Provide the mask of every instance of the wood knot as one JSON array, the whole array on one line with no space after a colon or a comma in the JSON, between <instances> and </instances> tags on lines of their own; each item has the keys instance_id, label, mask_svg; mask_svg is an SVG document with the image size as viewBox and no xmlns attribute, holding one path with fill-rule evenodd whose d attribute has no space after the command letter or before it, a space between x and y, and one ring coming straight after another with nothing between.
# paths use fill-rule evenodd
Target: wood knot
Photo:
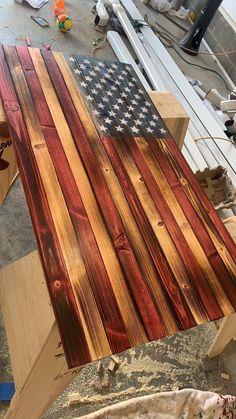
<instances>
[{"instance_id":1,"label":"wood knot","mask_svg":"<svg viewBox=\"0 0 236 419\"><path fill-rule=\"evenodd\" d=\"M125 234L123 233L122 233L117 237L115 238L114 242L115 248L123 250L126 250L127 248L127 239Z\"/></svg>"},{"instance_id":2,"label":"wood knot","mask_svg":"<svg viewBox=\"0 0 236 419\"><path fill-rule=\"evenodd\" d=\"M164 222L163 221L159 221L158 224L158 226L163 226L164 224Z\"/></svg>"},{"instance_id":3,"label":"wood knot","mask_svg":"<svg viewBox=\"0 0 236 419\"><path fill-rule=\"evenodd\" d=\"M62 281L58 280L55 280L53 284L54 285L54 289L55 288L58 290L62 288Z\"/></svg>"}]
</instances>

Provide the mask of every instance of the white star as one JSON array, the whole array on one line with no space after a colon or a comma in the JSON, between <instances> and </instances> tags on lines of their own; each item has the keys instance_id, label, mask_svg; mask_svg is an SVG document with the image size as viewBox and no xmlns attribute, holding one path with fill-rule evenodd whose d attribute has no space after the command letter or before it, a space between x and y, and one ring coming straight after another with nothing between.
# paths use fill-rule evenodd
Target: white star
<instances>
[{"instance_id":1,"label":"white star","mask_svg":"<svg viewBox=\"0 0 236 419\"><path fill-rule=\"evenodd\" d=\"M77 74L82 74L82 73L79 69L75 68L77 69L74 69L74 73Z\"/></svg>"},{"instance_id":2,"label":"white star","mask_svg":"<svg viewBox=\"0 0 236 419\"><path fill-rule=\"evenodd\" d=\"M162 129L161 127L160 132L163 134L167 133L167 132L163 127Z\"/></svg>"},{"instance_id":3,"label":"white star","mask_svg":"<svg viewBox=\"0 0 236 419\"><path fill-rule=\"evenodd\" d=\"M100 83L96 83L95 86L98 88L103 88L103 87Z\"/></svg>"},{"instance_id":4,"label":"white star","mask_svg":"<svg viewBox=\"0 0 236 419\"><path fill-rule=\"evenodd\" d=\"M87 95L86 98L87 100L92 101L93 99L94 98L90 95Z\"/></svg>"},{"instance_id":5,"label":"white star","mask_svg":"<svg viewBox=\"0 0 236 419\"><path fill-rule=\"evenodd\" d=\"M73 57L71 55L69 58L69 61L74 62L77 60Z\"/></svg>"},{"instance_id":6,"label":"white star","mask_svg":"<svg viewBox=\"0 0 236 419\"><path fill-rule=\"evenodd\" d=\"M124 80L124 77L121 75L119 75L118 78L120 80Z\"/></svg>"},{"instance_id":7,"label":"white star","mask_svg":"<svg viewBox=\"0 0 236 419\"><path fill-rule=\"evenodd\" d=\"M100 103L96 106L99 106L97 107L103 109L104 107L105 106L101 103Z\"/></svg>"},{"instance_id":8,"label":"white star","mask_svg":"<svg viewBox=\"0 0 236 419\"><path fill-rule=\"evenodd\" d=\"M121 124L127 125L126 124L129 122L123 118L121 119L120 120Z\"/></svg>"},{"instance_id":9,"label":"white star","mask_svg":"<svg viewBox=\"0 0 236 419\"><path fill-rule=\"evenodd\" d=\"M138 103L134 98L132 101L131 99L131 103L135 105L139 104Z\"/></svg>"},{"instance_id":10,"label":"white star","mask_svg":"<svg viewBox=\"0 0 236 419\"><path fill-rule=\"evenodd\" d=\"M79 64L79 67L82 69L86 69L86 66L83 64Z\"/></svg>"},{"instance_id":11,"label":"white star","mask_svg":"<svg viewBox=\"0 0 236 419\"><path fill-rule=\"evenodd\" d=\"M100 116L100 114L96 108L94 111L93 109L93 114L96 116Z\"/></svg>"},{"instance_id":12,"label":"white star","mask_svg":"<svg viewBox=\"0 0 236 419\"><path fill-rule=\"evenodd\" d=\"M107 93L108 96L113 96L113 93L109 91Z\"/></svg>"},{"instance_id":13,"label":"white star","mask_svg":"<svg viewBox=\"0 0 236 419\"><path fill-rule=\"evenodd\" d=\"M113 87L112 85L111 90L116 91L117 91L117 89L114 85Z\"/></svg>"},{"instance_id":14,"label":"white star","mask_svg":"<svg viewBox=\"0 0 236 419\"><path fill-rule=\"evenodd\" d=\"M145 115L142 113L140 113L139 116L141 118L145 118Z\"/></svg>"},{"instance_id":15,"label":"white star","mask_svg":"<svg viewBox=\"0 0 236 419\"><path fill-rule=\"evenodd\" d=\"M134 80L132 81L137 82L137 79L134 77L132 77L131 80Z\"/></svg>"},{"instance_id":16,"label":"white star","mask_svg":"<svg viewBox=\"0 0 236 419\"><path fill-rule=\"evenodd\" d=\"M140 99L142 97L140 95L136 94L133 96L137 99Z\"/></svg>"},{"instance_id":17,"label":"white star","mask_svg":"<svg viewBox=\"0 0 236 419\"><path fill-rule=\"evenodd\" d=\"M118 98L117 102L121 104L125 102L120 98Z\"/></svg>"},{"instance_id":18,"label":"white star","mask_svg":"<svg viewBox=\"0 0 236 419\"><path fill-rule=\"evenodd\" d=\"M106 124L111 124L112 122L112 120L108 118L106 118L105 121Z\"/></svg>"},{"instance_id":19,"label":"white star","mask_svg":"<svg viewBox=\"0 0 236 419\"><path fill-rule=\"evenodd\" d=\"M92 93L95 95L99 94L97 93L99 92L95 89L92 89L91 92Z\"/></svg>"},{"instance_id":20,"label":"white star","mask_svg":"<svg viewBox=\"0 0 236 419\"><path fill-rule=\"evenodd\" d=\"M124 90L128 92L130 92L130 89L127 87L125 87Z\"/></svg>"},{"instance_id":21,"label":"white star","mask_svg":"<svg viewBox=\"0 0 236 419\"><path fill-rule=\"evenodd\" d=\"M154 121L150 121L150 125L152 126L156 126L156 123Z\"/></svg>"},{"instance_id":22,"label":"white star","mask_svg":"<svg viewBox=\"0 0 236 419\"><path fill-rule=\"evenodd\" d=\"M87 87L87 82L86 84L83 80L81 83L80 81L80 85L83 87Z\"/></svg>"},{"instance_id":23,"label":"white star","mask_svg":"<svg viewBox=\"0 0 236 419\"><path fill-rule=\"evenodd\" d=\"M134 133L138 133L139 131L137 127L136 126L132 126L134 127L131 127L131 129Z\"/></svg>"},{"instance_id":24,"label":"white star","mask_svg":"<svg viewBox=\"0 0 236 419\"><path fill-rule=\"evenodd\" d=\"M124 112L124 116L127 118L131 118L132 115L130 113L126 112L125 114Z\"/></svg>"},{"instance_id":25,"label":"white star","mask_svg":"<svg viewBox=\"0 0 236 419\"><path fill-rule=\"evenodd\" d=\"M84 62L86 64L90 64L90 61L87 59L85 59Z\"/></svg>"},{"instance_id":26,"label":"white star","mask_svg":"<svg viewBox=\"0 0 236 419\"><path fill-rule=\"evenodd\" d=\"M121 97L127 98L129 96L125 93L121 93Z\"/></svg>"},{"instance_id":27,"label":"white star","mask_svg":"<svg viewBox=\"0 0 236 419\"><path fill-rule=\"evenodd\" d=\"M116 131L123 132L124 129L119 125L116 127L115 126L116 130Z\"/></svg>"},{"instance_id":28,"label":"white star","mask_svg":"<svg viewBox=\"0 0 236 419\"><path fill-rule=\"evenodd\" d=\"M139 119L138 119L133 122L137 125L142 125L142 121Z\"/></svg>"},{"instance_id":29,"label":"white star","mask_svg":"<svg viewBox=\"0 0 236 419\"><path fill-rule=\"evenodd\" d=\"M114 62L111 66L116 69L118 68L118 67Z\"/></svg>"},{"instance_id":30,"label":"white star","mask_svg":"<svg viewBox=\"0 0 236 419\"><path fill-rule=\"evenodd\" d=\"M105 78L101 78L100 81L101 83L105 83L106 85L106 79Z\"/></svg>"},{"instance_id":31,"label":"white star","mask_svg":"<svg viewBox=\"0 0 236 419\"><path fill-rule=\"evenodd\" d=\"M96 76L96 73L94 71L90 71L89 74L92 76Z\"/></svg>"},{"instance_id":32,"label":"white star","mask_svg":"<svg viewBox=\"0 0 236 419\"><path fill-rule=\"evenodd\" d=\"M111 110L112 111L107 112L109 113L109 116L111 116L115 117L116 115L116 113L115 112Z\"/></svg>"},{"instance_id":33,"label":"white star","mask_svg":"<svg viewBox=\"0 0 236 419\"><path fill-rule=\"evenodd\" d=\"M105 97L101 99L103 100L103 101L108 103L109 101L110 100L106 97Z\"/></svg>"},{"instance_id":34,"label":"white star","mask_svg":"<svg viewBox=\"0 0 236 419\"><path fill-rule=\"evenodd\" d=\"M129 111L132 111L136 109L131 105L127 107Z\"/></svg>"},{"instance_id":35,"label":"white star","mask_svg":"<svg viewBox=\"0 0 236 419\"><path fill-rule=\"evenodd\" d=\"M99 129L104 132L108 131L107 130L107 128L103 125L99 125Z\"/></svg>"},{"instance_id":36,"label":"white star","mask_svg":"<svg viewBox=\"0 0 236 419\"><path fill-rule=\"evenodd\" d=\"M155 132L149 127L145 129L147 130L147 132L151 133Z\"/></svg>"},{"instance_id":37,"label":"white star","mask_svg":"<svg viewBox=\"0 0 236 419\"><path fill-rule=\"evenodd\" d=\"M112 79L112 76L109 74L107 73L103 75L105 76L105 77L109 79Z\"/></svg>"},{"instance_id":38,"label":"white star","mask_svg":"<svg viewBox=\"0 0 236 419\"><path fill-rule=\"evenodd\" d=\"M89 76L85 76L85 79L90 82L92 81L92 78Z\"/></svg>"},{"instance_id":39,"label":"white star","mask_svg":"<svg viewBox=\"0 0 236 419\"><path fill-rule=\"evenodd\" d=\"M154 114L153 116L152 114L152 118L155 120L159 120L159 117L158 116Z\"/></svg>"},{"instance_id":40,"label":"white star","mask_svg":"<svg viewBox=\"0 0 236 419\"><path fill-rule=\"evenodd\" d=\"M94 70L99 71L100 71L100 69L97 65L96 67L95 65Z\"/></svg>"},{"instance_id":41,"label":"white star","mask_svg":"<svg viewBox=\"0 0 236 419\"><path fill-rule=\"evenodd\" d=\"M114 106L114 109L119 110L120 109L120 105L119 107L116 103Z\"/></svg>"},{"instance_id":42,"label":"white star","mask_svg":"<svg viewBox=\"0 0 236 419\"><path fill-rule=\"evenodd\" d=\"M115 80L115 83L116 85L120 85L120 81L119 80Z\"/></svg>"},{"instance_id":43,"label":"white star","mask_svg":"<svg viewBox=\"0 0 236 419\"><path fill-rule=\"evenodd\" d=\"M145 105L149 107L153 106L147 101L145 101Z\"/></svg>"},{"instance_id":44,"label":"white star","mask_svg":"<svg viewBox=\"0 0 236 419\"><path fill-rule=\"evenodd\" d=\"M102 62L98 62L98 65L101 67L105 67L105 66Z\"/></svg>"},{"instance_id":45,"label":"white star","mask_svg":"<svg viewBox=\"0 0 236 419\"><path fill-rule=\"evenodd\" d=\"M124 75L127 75L127 73L124 69L121 73Z\"/></svg>"},{"instance_id":46,"label":"white star","mask_svg":"<svg viewBox=\"0 0 236 419\"><path fill-rule=\"evenodd\" d=\"M145 107L143 107L141 108L144 113L148 113L148 109Z\"/></svg>"},{"instance_id":47,"label":"white star","mask_svg":"<svg viewBox=\"0 0 236 419\"><path fill-rule=\"evenodd\" d=\"M111 68L109 68L108 71L108 73L113 74L116 72Z\"/></svg>"},{"instance_id":48,"label":"white star","mask_svg":"<svg viewBox=\"0 0 236 419\"><path fill-rule=\"evenodd\" d=\"M134 85L134 83L130 82L128 82L128 85L131 87L135 86Z\"/></svg>"},{"instance_id":49,"label":"white star","mask_svg":"<svg viewBox=\"0 0 236 419\"><path fill-rule=\"evenodd\" d=\"M145 92L141 89L138 89L139 94L140 93L144 93Z\"/></svg>"}]
</instances>

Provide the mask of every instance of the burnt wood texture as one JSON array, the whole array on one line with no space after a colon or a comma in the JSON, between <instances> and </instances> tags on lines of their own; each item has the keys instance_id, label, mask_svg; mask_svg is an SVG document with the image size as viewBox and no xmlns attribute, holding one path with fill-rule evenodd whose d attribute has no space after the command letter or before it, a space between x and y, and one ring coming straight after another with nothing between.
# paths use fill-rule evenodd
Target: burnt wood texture
<instances>
[{"instance_id":1,"label":"burnt wood texture","mask_svg":"<svg viewBox=\"0 0 236 419\"><path fill-rule=\"evenodd\" d=\"M197 181L130 66L118 63L101 61L75 55L65 58L62 54L22 47L0 47L0 85L1 97L15 149L22 181L33 223L39 251L68 365L71 368L158 338L234 313L236 309L236 246Z\"/></svg>"}]
</instances>

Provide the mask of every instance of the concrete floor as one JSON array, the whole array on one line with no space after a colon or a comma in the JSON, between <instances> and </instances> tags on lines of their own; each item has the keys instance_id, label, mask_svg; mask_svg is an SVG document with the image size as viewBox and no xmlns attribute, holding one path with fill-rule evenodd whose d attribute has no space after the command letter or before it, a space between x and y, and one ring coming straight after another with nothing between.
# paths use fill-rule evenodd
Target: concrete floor
<instances>
[{"instance_id":1,"label":"concrete floor","mask_svg":"<svg viewBox=\"0 0 236 419\"><path fill-rule=\"evenodd\" d=\"M98 409L112 403L132 397L179 388L193 388L201 390L210 390L225 394L236 394L236 341L232 342L221 355L213 359L208 359L207 351L217 331L217 325L213 322L150 344L124 353L119 356L121 363L116 373L109 373L108 368L109 359L102 360L102 373L97 373L95 363L84 368L74 382L52 407L44 417L54 419L64 418L68 419L77 417ZM25 36L29 37L34 47L42 47L42 43L51 44L53 49L65 52L76 51L82 54L89 55L93 47L92 42L102 36L91 27L94 17L91 12L94 2L90 0L77 2L77 0L67 1L68 11L74 19L74 26L72 32L64 35L55 28L53 15L51 10L52 0L38 12L29 7L16 4L13 0L5 0L1 7L1 21L0 42L12 45L25 45ZM0 210L0 267L5 265L25 255L34 249L36 245L31 223L20 180L18 178ZM179 65L187 75L203 80L205 90L216 87L224 94L226 90L221 80L216 76L183 63L177 55L172 52ZM0 382L12 381L12 376L5 332L2 318L0 313ZM182 37L183 31L149 9L140 4L140 8L154 20L158 21L178 37ZM81 396L81 403L72 408L67 406L68 392L78 392ZM31 14L38 15L46 18L50 23L50 28L41 28L29 18ZM107 44L96 56L111 59L116 58ZM213 64L205 57L195 58L187 56L188 61L209 65ZM222 372L230 374L230 380L225 380L220 377ZM1 404L0 409L0 419L8 406Z\"/></svg>"}]
</instances>

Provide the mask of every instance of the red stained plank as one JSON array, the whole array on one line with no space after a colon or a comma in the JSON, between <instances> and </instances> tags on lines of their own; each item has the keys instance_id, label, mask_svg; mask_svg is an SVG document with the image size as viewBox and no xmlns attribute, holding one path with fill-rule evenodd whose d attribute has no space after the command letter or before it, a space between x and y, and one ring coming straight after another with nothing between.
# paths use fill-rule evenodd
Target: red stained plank
<instances>
[{"instance_id":1,"label":"red stained plank","mask_svg":"<svg viewBox=\"0 0 236 419\"><path fill-rule=\"evenodd\" d=\"M2 47L0 47L0 76L1 84L0 89L4 109L8 122L10 135L14 142L14 146L16 150L17 160L25 193L30 210L36 237L39 246L42 263L48 286L51 297L54 303L53 308L60 327L61 336L63 343L69 338L71 342L71 347L70 354L66 353L68 365L70 366L81 365L91 360L80 318L65 266L58 238L56 234L51 215L40 177L35 162L31 149L29 140L25 125L12 82ZM58 280L62 283L62 287L57 287Z\"/></svg>"}]
</instances>

